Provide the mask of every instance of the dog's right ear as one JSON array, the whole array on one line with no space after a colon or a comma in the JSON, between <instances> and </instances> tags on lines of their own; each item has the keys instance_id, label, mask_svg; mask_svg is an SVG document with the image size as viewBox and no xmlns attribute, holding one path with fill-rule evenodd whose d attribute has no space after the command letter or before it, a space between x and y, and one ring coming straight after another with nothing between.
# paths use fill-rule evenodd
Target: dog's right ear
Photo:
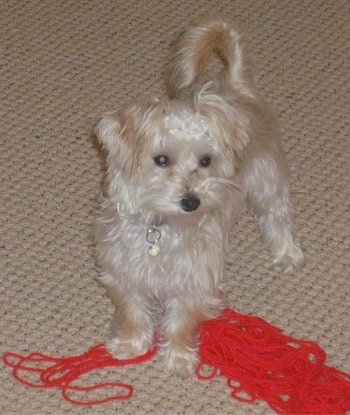
<instances>
[{"instance_id":1,"label":"dog's right ear","mask_svg":"<svg viewBox=\"0 0 350 415\"><path fill-rule=\"evenodd\" d=\"M101 119L96 128L96 134L99 141L108 154L108 167L109 171L120 171L126 179L138 174L142 166L142 149L144 145L144 140L143 127L145 119L145 107L135 105L125 106L112 113L107 114Z\"/></svg>"}]
</instances>

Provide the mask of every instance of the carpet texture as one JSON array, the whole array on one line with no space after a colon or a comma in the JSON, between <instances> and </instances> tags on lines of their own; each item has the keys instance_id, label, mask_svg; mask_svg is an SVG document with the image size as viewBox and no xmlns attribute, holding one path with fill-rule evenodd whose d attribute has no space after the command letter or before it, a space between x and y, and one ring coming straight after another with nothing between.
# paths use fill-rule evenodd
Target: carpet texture
<instances>
[{"instance_id":1,"label":"carpet texture","mask_svg":"<svg viewBox=\"0 0 350 415\"><path fill-rule=\"evenodd\" d=\"M248 213L243 214L233 233L227 269L226 290L227 304L239 312L261 316L293 336L317 341L328 352L330 365L350 372L349 188L350 6L349 0L163 0L126 1L118 0L27 0L1 0L0 5L0 162L1 232L0 251L1 281L0 352L15 351L23 354L36 351L59 356L79 354L105 338L113 308L96 280L91 225L103 176L103 157L93 137L93 129L100 114L144 95L162 93L164 89L163 73L171 41L190 23L217 14L242 30L255 58L260 88L280 115L285 147L291 167L291 193L296 215L296 238L305 250L306 264L303 270L292 276L282 274L270 265L253 222ZM166 372L156 358L150 364L94 374L88 380L119 380L134 384L135 396L129 401L82 409L65 402L55 390L45 391L27 389L13 381L9 371L2 365L0 372L0 411L1 415L148 414L273 414L264 402L247 405L233 400L222 377L207 383L195 378L184 380Z\"/></svg>"}]
</instances>

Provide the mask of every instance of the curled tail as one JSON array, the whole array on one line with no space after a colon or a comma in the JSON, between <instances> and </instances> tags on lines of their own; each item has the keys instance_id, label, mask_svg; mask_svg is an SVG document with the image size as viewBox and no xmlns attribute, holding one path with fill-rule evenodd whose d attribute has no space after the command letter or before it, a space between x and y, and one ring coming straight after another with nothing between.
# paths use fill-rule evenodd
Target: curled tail
<instances>
[{"instance_id":1,"label":"curled tail","mask_svg":"<svg viewBox=\"0 0 350 415\"><path fill-rule=\"evenodd\" d=\"M236 31L229 27L227 23L219 19L216 19L195 27L190 28L181 34L174 46L175 47L169 75L169 87L171 95L176 95L182 90L192 85L200 74L204 72L213 53L217 51L223 62L225 67L224 76L225 80L234 88L241 90L249 95L254 88L254 75L250 61L240 36Z\"/></svg>"}]
</instances>

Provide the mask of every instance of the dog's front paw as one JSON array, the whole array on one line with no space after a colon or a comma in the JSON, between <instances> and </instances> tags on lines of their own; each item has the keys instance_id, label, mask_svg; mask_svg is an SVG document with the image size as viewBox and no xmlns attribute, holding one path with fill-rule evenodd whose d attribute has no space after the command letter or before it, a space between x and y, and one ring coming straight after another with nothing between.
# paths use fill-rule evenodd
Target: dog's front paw
<instances>
[{"instance_id":1,"label":"dog's front paw","mask_svg":"<svg viewBox=\"0 0 350 415\"><path fill-rule=\"evenodd\" d=\"M168 350L166 351L161 351L161 355L164 362L165 367L170 371L182 377L188 377L192 375L199 361L198 354L194 351L185 350L183 351Z\"/></svg>"},{"instance_id":2,"label":"dog's front paw","mask_svg":"<svg viewBox=\"0 0 350 415\"><path fill-rule=\"evenodd\" d=\"M146 336L139 336L141 337L125 339L118 337L114 337L110 339L106 342L106 348L111 355L116 358L120 360L131 359L144 354L148 352L153 346L152 341Z\"/></svg>"},{"instance_id":3,"label":"dog's front paw","mask_svg":"<svg viewBox=\"0 0 350 415\"><path fill-rule=\"evenodd\" d=\"M300 247L295 244L292 244L282 251L277 253L273 258L273 263L281 267L285 273L292 273L302 268L304 264L304 256L302 251Z\"/></svg>"}]
</instances>

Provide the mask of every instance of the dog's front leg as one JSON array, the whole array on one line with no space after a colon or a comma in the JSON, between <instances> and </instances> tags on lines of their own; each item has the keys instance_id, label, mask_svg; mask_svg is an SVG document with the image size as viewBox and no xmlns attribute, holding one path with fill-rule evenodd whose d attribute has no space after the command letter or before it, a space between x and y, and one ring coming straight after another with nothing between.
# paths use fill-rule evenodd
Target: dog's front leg
<instances>
[{"instance_id":1,"label":"dog's front leg","mask_svg":"<svg viewBox=\"0 0 350 415\"><path fill-rule=\"evenodd\" d=\"M198 331L200 323L203 321L203 314L196 307L178 299L167 300L165 312L161 323L160 332L160 354L167 369L176 373L182 376L187 376L193 373L194 368L198 361Z\"/></svg>"},{"instance_id":2,"label":"dog's front leg","mask_svg":"<svg viewBox=\"0 0 350 415\"><path fill-rule=\"evenodd\" d=\"M129 359L144 354L152 347L154 338L154 329L155 325L151 310L151 305L146 297L135 293L127 293L121 290L117 286L112 286L107 289L109 295L116 308L112 323L111 332L111 336L107 343L107 349L113 356L119 359Z\"/></svg>"},{"instance_id":3,"label":"dog's front leg","mask_svg":"<svg viewBox=\"0 0 350 415\"><path fill-rule=\"evenodd\" d=\"M288 272L292 272L302 267L304 260L303 254L300 248L294 241L292 234L293 223L292 218L292 208L289 199L288 185L285 171L281 164L271 159L261 157L261 160L257 159L248 172L246 180L249 184L248 193L248 200L251 208L256 218L263 237L264 243L272 258L273 263L281 266L284 271Z\"/></svg>"}]
</instances>

